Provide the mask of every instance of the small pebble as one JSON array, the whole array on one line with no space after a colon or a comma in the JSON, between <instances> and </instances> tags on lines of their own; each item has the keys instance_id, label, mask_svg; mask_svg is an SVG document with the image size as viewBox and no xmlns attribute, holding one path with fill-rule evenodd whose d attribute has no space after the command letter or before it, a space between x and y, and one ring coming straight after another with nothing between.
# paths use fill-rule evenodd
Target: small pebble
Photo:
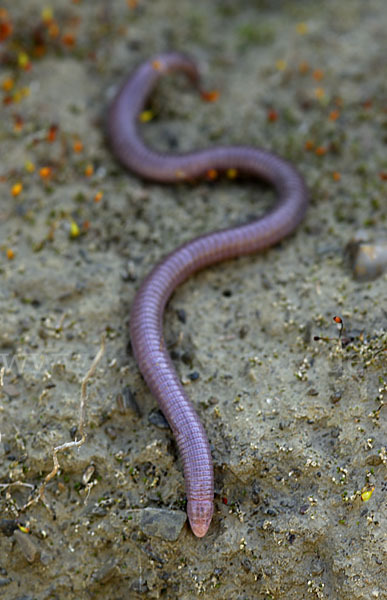
<instances>
[{"instance_id":1,"label":"small pebble","mask_svg":"<svg viewBox=\"0 0 387 600\"><path fill-rule=\"evenodd\" d=\"M186 520L187 516L185 512L178 510L174 510L148 507L143 509L137 509L129 512L134 518L133 520L138 523L141 530L145 535L158 537L168 541L176 541Z\"/></svg>"},{"instance_id":2,"label":"small pebble","mask_svg":"<svg viewBox=\"0 0 387 600\"><path fill-rule=\"evenodd\" d=\"M359 230L349 242L346 247L346 253L348 255L354 278L359 281L371 281L381 276L387 269L387 239L382 239L372 242L369 235L365 232Z\"/></svg>"},{"instance_id":3,"label":"small pebble","mask_svg":"<svg viewBox=\"0 0 387 600\"><path fill-rule=\"evenodd\" d=\"M131 414L132 416L141 417L141 412L139 406L135 398L135 394L134 394L129 386L127 386L122 390L122 393L117 394L116 401L118 409L121 414Z\"/></svg>"},{"instance_id":4,"label":"small pebble","mask_svg":"<svg viewBox=\"0 0 387 600\"><path fill-rule=\"evenodd\" d=\"M168 429L170 428L168 422L161 411L157 410L154 410L149 414L148 419L149 423L161 429Z\"/></svg>"}]
</instances>

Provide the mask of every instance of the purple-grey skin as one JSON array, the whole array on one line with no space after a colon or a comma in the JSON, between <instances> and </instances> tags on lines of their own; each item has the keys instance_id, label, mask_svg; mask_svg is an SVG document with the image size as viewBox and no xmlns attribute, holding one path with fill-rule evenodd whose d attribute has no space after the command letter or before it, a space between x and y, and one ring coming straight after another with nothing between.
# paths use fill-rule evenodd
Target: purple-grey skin
<instances>
[{"instance_id":1,"label":"purple-grey skin","mask_svg":"<svg viewBox=\"0 0 387 600\"><path fill-rule=\"evenodd\" d=\"M205 234L177 248L156 265L143 282L134 299L130 317L130 334L133 351L140 370L172 429L183 461L187 500L187 512L193 533L200 538L205 535L212 519L214 490L211 452L205 431L179 379L165 345L162 326L164 308L175 288L196 271L218 262L263 250L275 244L295 229L304 216L307 205L307 192L303 179L294 167L282 158L262 149L246 146L222 146L199 150L178 155L159 153L145 146L138 130L139 117L160 76L176 71L182 71L200 91L197 65L188 57L179 53L166 53L154 57L141 64L125 81L112 103L108 118L108 133L114 154L126 168L146 179L166 183L173 183L205 177L210 169L220 173L234 168L238 173L263 179L273 185L277 192L278 200L274 208L259 219L244 225Z\"/></svg>"}]
</instances>

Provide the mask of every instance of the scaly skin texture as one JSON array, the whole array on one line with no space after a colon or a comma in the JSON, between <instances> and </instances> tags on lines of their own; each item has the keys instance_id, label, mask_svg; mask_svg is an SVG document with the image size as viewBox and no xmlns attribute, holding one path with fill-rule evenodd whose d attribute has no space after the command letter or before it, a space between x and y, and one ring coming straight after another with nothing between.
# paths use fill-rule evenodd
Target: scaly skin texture
<instances>
[{"instance_id":1,"label":"scaly skin texture","mask_svg":"<svg viewBox=\"0 0 387 600\"><path fill-rule=\"evenodd\" d=\"M277 205L261 218L248 224L203 235L177 248L156 265L143 282L134 300L130 317L130 333L133 351L139 367L150 389L157 400L174 433L183 462L187 499L187 511L193 533L199 537L204 536L209 528L213 512L213 468L209 444L203 427L178 377L165 346L162 328L163 314L166 303L177 286L196 271L220 261L256 252L271 246L293 231L303 218L307 205L307 192L302 178L291 164L268 151L248 146L214 147L178 155L162 154L145 147L138 131L139 116L159 77L174 71L183 71L198 89L199 77L196 65L190 58L178 53L169 53L156 56L140 65L126 80L112 103L108 119L108 132L113 151L123 165L143 178L166 183L203 178L211 168L220 173L234 168L239 173L263 179L275 187L278 197Z\"/></svg>"}]
</instances>

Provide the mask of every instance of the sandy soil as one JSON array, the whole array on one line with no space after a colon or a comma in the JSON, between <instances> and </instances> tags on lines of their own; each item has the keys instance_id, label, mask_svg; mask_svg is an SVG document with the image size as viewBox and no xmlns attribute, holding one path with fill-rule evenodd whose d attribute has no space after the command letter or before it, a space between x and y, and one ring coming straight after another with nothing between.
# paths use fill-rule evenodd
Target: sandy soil
<instances>
[{"instance_id":1,"label":"sandy soil","mask_svg":"<svg viewBox=\"0 0 387 600\"><path fill-rule=\"evenodd\" d=\"M356 281L345 259L345 245L362 228L370 239L386 233L386 44L387 8L384 0L307 2L150 0L4 2L0 11L1 108L0 221L0 434L0 596L9 600L191 598L258 600L314 598L348 600L385 598L386 524L386 432L383 396L386 390L386 275L367 283ZM312 201L306 219L295 235L264 254L231 261L196 275L177 290L167 310L164 330L178 370L206 428L213 449L216 483L216 510L209 534L196 540L185 521L184 481L175 443L139 373L129 348L128 317L133 296L149 268L172 248L200 233L251 219L272 205L274 192L257 182L222 181L165 187L146 183L120 169L105 142L104 120L110 100L125 75L144 58L167 49L185 50L199 60L207 88L221 91L217 103L203 103L181 77L163 80L152 101L153 120L143 126L145 138L155 147L175 152L217 143L246 143L271 149L294 162L306 178ZM86 444L58 455L61 471L47 485L44 500L21 510L52 468L52 447L74 440L77 431L81 384L100 346L102 333L106 336L106 352L87 388ZM334 315L342 316L349 344L339 344ZM315 342L315 335L333 339Z\"/></svg>"}]
</instances>

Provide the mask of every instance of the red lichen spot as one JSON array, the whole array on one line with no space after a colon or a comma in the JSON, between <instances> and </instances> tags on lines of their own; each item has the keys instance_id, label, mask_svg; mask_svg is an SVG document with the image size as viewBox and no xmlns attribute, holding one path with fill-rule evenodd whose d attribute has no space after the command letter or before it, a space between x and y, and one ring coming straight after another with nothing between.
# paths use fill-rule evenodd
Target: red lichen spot
<instances>
[{"instance_id":1,"label":"red lichen spot","mask_svg":"<svg viewBox=\"0 0 387 600\"><path fill-rule=\"evenodd\" d=\"M333 121L337 120L339 118L340 114L340 112L336 109L337 110L332 110L329 115L329 119Z\"/></svg>"},{"instance_id":2,"label":"red lichen spot","mask_svg":"<svg viewBox=\"0 0 387 600\"><path fill-rule=\"evenodd\" d=\"M58 130L58 125L54 124L52 124L49 129L47 133L46 139L49 143L53 143L56 139Z\"/></svg>"},{"instance_id":3,"label":"red lichen spot","mask_svg":"<svg viewBox=\"0 0 387 600\"><path fill-rule=\"evenodd\" d=\"M270 109L267 114L267 118L269 122L273 122L277 121L278 117L278 113L274 109Z\"/></svg>"},{"instance_id":4,"label":"red lichen spot","mask_svg":"<svg viewBox=\"0 0 387 600\"><path fill-rule=\"evenodd\" d=\"M380 179L383 181L387 181L387 172L380 172L379 175Z\"/></svg>"},{"instance_id":5,"label":"red lichen spot","mask_svg":"<svg viewBox=\"0 0 387 600\"><path fill-rule=\"evenodd\" d=\"M221 93L217 90L212 90L208 91L202 90L201 93L201 97L204 101L209 102L213 102L217 101Z\"/></svg>"},{"instance_id":6,"label":"red lichen spot","mask_svg":"<svg viewBox=\"0 0 387 600\"><path fill-rule=\"evenodd\" d=\"M335 171L334 173L333 171L332 177L334 181L340 181L341 179L341 174L339 172Z\"/></svg>"},{"instance_id":7,"label":"red lichen spot","mask_svg":"<svg viewBox=\"0 0 387 600\"><path fill-rule=\"evenodd\" d=\"M38 44L34 46L33 53L36 58L41 58L44 56L46 52L46 48L44 44Z\"/></svg>"},{"instance_id":8,"label":"red lichen spot","mask_svg":"<svg viewBox=\"0 0 387 600\"><path fill-rule=\"evenodd\" d=\"M369 100L364 101L362 105L364 109L369 109L371 108L373 103L372 104L372 100L368 99Z\"/></svg>"},{"instance_id":9,"label":"red lichen spot","mask_svg":"<svg viewBox=\"0 0 387 600\"><path fill-rule=\"evenodd\" d=\"M305 143L305 148L308 152L309 151L313 150L315 145L314 141L310 140L307 140Z\"/></svg>"},{"instance_id":10,"label":"red lichen spot","mask_svg":"<svg viewBox=\"0 0 387 600\"><path fill-rule=\"evenodd\" d=\"M318 146L315 151L315 154L318 156L322 156L326 154L327 152L327 148L324 146Z\"/></svg>"},{"instance_id":11,"label":"red lichen spot","mask_svg":"<svg viewBox=\"0 0 387 600\"><path fill-rule=\"evenodd\" d=\"M206 176L208 180L214 180L218 177L218 173L217 170L213 169L209 169L211 170L207 171Z\"/></svg>"},{"instance_id":12,"label":"red lichen spot","mask_svg":"<svg viewBox=\"0 0 387 600\"><path fill-rule=\"evenodd\" d=\"M228 504L228 500L227 497L222 497L222 503L226 505Z\"/></svg>"},{"instance_id":13,"label":"red lichen spot","mask_svg":"<svg viewBox=\"0 0 387 600\"><path fill-rule=\"evenodd\" d=\"M39 173L40 177L44 180L48 180L52 175L52 168L48 166L45 166L39 169Z\"/></svg>"},{"instance_id":14,"label":"red lichen spot","mask_svg":"<svg viewBox=\"0 0 387 600\"><path fill-rule=\"evenodd\" d=\"M13 116L14 122L14 126L13 128L15 132L21 132L23 128L24 124L24 121L20 115L15 115Z\"/></svg>"},{"instance_id":15,"label":"red lichen spot","mask_svg":"<svg viewBox=\"0 0 387 600\"><path fill-rule=\"evenodd\" d=\"M13 101L13 97L9 95L6 95L3 99L3 103L4 105L8 105L12 103Z\"/></svg>"},{"instance_id":16,"label":"red lichen spot","mask_svg":"<svg viewBox=\"0 0 387 600\"><path fill-rule=\"evenodd\" d=\"M15 254L13 250L14 249L8 248L6 251L6 253L7 259L12 260L14 258Z\"/></svg>"},{"instance_id":17,"label":"red lichen spot","mask_svg":"<svg viewBox=\"0 0 387 600\"><path fill-rule=\"evenodd\" d=\"M73 47L75 45L76 41L76 39L74 35L70 33L69 33L62 35L62 42L65 46L69 47Z\"/></svg>"},{"instance_id":18,"label":"red lichen spot","mask_svg":"<svg viewBox=\"0 0 387 600\"><path fill-rule=\"evenodd\" d=\"M16 197L21 193L23 189L23 185L21 182L17 182L12 186L11 191L12 196Z\"/></svg>"},{"instance_id":19,"label":"red lichen spot","mask_svg":"<svg viewBox=\"0 0 387 600\"><path fill-rule=\"evenodd\" d=\"M13 26L10 20L9 19L7 11L4 9L0 9L0 42L1 42L5 40L12 34L13 30Z\"/></svg>"},{"instance_id":20,"label":"red lichen spot","mask_svg":"<svg viewBox=\"0 0 387 600\"><path fill-rule=\"evenodd\" d=\"M94 201L95 203L99 203L101 200L103 196L103 192L102 191L98 191L95 195L94 197Z\"/></svg>"},{"instance_id":21,"label":"red lichen spot","mask_svg":"<svg viewBox=\"0 0 387 600\"><path fill-rule=\"evenodd\" d=\"M324 75L323 71L320 69L316 69L313 73L313 78L317 81L321 81L323 79Z\"/></svg>"},{"instance_id":22,"label":"red lichen spot","mask_svg":"<svg viewBox=\"0 0 387 600\"><path fill-rule=\"evenodd\" d=\"M90 163L86 165L85 170L84 172L87 177L90 177L94 172L94 168L92 164Z\"/></svg>"},{"instance_id":23,"label":"red lichen spot","mask_svg":"<svg viewBox=\"0 0 387 600\"><path fill-rule=\"evenodd\" d=\"M73 145L73 151L76 153L81 153L83 150L83 144L80 140L76 140Z\"/></svg>"}]
</instances>

